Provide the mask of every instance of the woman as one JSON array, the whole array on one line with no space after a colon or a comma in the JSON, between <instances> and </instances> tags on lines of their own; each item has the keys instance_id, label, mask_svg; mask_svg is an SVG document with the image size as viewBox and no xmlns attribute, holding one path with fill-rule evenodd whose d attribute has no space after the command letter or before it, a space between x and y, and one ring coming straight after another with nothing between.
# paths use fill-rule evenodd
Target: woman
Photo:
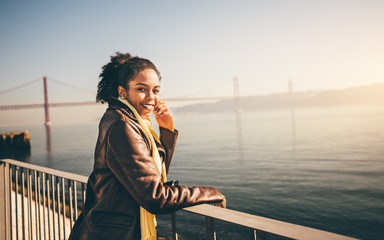
<instances>
[{"instance_id":1,"label":"woman","mask_svg":"<svg viewBox=\"0 0 384 240\"><path fill-rule=\"evenodd\" d=\"M159 99L161 75L153 63L146 59L133 57L129 54L117 53L103 68L98 86L97 101L108 102L109 106L99 124L99 134L95 151L94 169L88 180L85 207L75 224L71 233L70 239L156 239L155 218L154 214L161 214L170 213L184 207L205 203L214 203L225 208L225 198L217 189L208 187L195 187L175 186L165 183L174 150L178 132L174 128L174 122L172 114L164 102ZM150 115L152 111L160 128L160 138L157 137L150 124Z\"/></svg>"}]
</instances>

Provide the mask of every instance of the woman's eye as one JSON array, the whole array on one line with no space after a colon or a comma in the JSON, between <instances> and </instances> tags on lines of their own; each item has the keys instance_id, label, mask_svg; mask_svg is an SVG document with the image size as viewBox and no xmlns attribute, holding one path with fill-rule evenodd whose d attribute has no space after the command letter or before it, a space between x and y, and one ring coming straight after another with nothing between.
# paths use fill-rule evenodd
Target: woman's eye
<instances>
[{"instance_id":1,"label":"woman's eye","mask_svg":"<svg viewBox=\"0 0 384 240\"><path fill-rule=\"evenodd\" d=\"M154 93L157 94L161 91L159 90L153 90Z\"/></svg>"},{"instance_id":2,"label":"woman's eye","mask_svg":"<svg viewBox=\"0 0 384 240\"><path fill-rule=\"evenodd\" d=\"M145 91L145 88L138 88L139 91Z\"/></svg>"}]
</instances>

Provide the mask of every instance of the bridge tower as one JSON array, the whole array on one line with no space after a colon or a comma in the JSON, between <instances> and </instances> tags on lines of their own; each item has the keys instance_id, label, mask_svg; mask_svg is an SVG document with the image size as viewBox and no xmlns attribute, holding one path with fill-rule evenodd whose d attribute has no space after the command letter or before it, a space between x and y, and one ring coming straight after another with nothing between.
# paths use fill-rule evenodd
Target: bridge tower
<instances>
[{"instance_id":1,"label":"bridge tower","mask_svg":"<svg viewBox=\"0 0 384 240\"><path fill-rule=\"evenodd\" d=\"M242 142L242 127L241 110L240 99L239 84L238 77L234 77L234 94L235 110L236 118L237 132L238 148L241 154L242 154L243 143Z\"/></svg>"},{"instance_id":2,"label":"bridge tower","mask_svg":"<svg viewBox=\"0 0 384 240\"><path fill-rule=\"evenodd\" d=\"M43 77L44 93L44 100L45 116L45 125L50 125L49 110L48 96L47 83L47 77L45 76Z\"/></svg>"},{"instance_id":3,"label":"bridge tower","mask_svg":"<svg viewBox=\"0 0 384 240\"><path fill-rule=\"evenodd\" d=\"M238 77L234 77L234 95L235 105L235 109L236 113L240 112L241 111L240 102L240 95L239 90Z\"/></svg>"},{"instance_id":4,"label":"bridge tower","mask_svg":"<svg viewBox=\"0 0 384 240\"><path fill-rule=\"evenodd\" d=\"M293 93L293 87L291 78L290 77L288 84L288 91L289 93Z\"/></svg>"}]
</instances>

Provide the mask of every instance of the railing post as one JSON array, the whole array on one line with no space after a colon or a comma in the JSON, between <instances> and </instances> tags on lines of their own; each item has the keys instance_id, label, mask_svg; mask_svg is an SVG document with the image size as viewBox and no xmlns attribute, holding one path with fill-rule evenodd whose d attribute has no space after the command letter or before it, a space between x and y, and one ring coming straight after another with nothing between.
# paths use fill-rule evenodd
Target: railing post
<instances>
[{"instance_id":1,"label":"railing post","mask_svg":"<svg viewBox=\"0 0 384 240\"><path fill-rule=\"evenodd\" d=\"M176 212L172 212L174 213L171 213L171 218L172 230L172 234L173 240L178 240L178 235L176 229Z\"/></svg>"},{"instance_id":2,"label":"railing post","mask_svg":"<svg viewBox=\"0 0 384 240\"><path fill-rule=\"evenodd\" d=\"M0 163L0 240L5 240L10 238L10 232L11 226L9 221L11 212L9 209L10 203L10 196L8 196L9 192L9 173L8 168L9 164L5 163Z\"/></svg>"},{"instance_id":3,"label":"railing post","mask_svg":"<svg viewBox=\"0 0 384 240\"><path fill-rule=\"evenodd\" d=\"M15 166L15 174L14 172L15 180L15 215L16 233L15 232L16 239L19 239L19 219L18 215L19 211L18 197L19 193L19 178L20 168L17 166Z\"/></svg>"},{"instance_id":4,"label":"railing post","mask_svg":"<svg viewBox=\"0 0 384 240\"><path fill-rule=\"evenodd\" d=\"M207 240L216 240L216 232L214 230L214 219L209 217L206 217L206 224L207 236Z\"/></svg>"},{"instance_id":5,"label":"railing post","mask_svg":"<svg viewBox=\"0 0 384 240\"><path fill-rule=\"evenodd\" d=\"M20 169L21 173L21 206L22 214L21 212L22 220L22 237L23 239L27 239L25 229L26 231L25 218L25 183L25 168L22 168Z\"/></svg>"},{"instance_id":6,"label":"railing post","mask_svg":"<svg viewBox=\"0 0 384 240\"><path fill-rule=\"evenodd\" d=\"M6 193L5 186L5 180L4 182L5 176L4 177L5 171L5 163L0 163L0 240L4 240L6 239L6 235L5 231L6 227L5 220L5 191Z\"/></svg>"},{"instance_id":7,"label":"railing post","mask_svg":"<svg viewBox=\"0 0 384 240\"><path fill-rule=\"evenodd\" d=\"M29 239L32 239L32 223L33 219L32 214L32 192L31 187L32 189L31 182L31 171L30 169L26 169L27 175L27 198L28 202L27 202L28 224L28 233Z\"/></svg>"},{"instance_id":8,"label":"railing post","mask_svg":"<svg viewBox=\"0 0 384 240\"><path fill-rule=\"evenodd\" d=\"M261 237L261 232L255 229L252 229L251 236L251 240L259 240L263 239Z\"/></svg>"}]
</instances>

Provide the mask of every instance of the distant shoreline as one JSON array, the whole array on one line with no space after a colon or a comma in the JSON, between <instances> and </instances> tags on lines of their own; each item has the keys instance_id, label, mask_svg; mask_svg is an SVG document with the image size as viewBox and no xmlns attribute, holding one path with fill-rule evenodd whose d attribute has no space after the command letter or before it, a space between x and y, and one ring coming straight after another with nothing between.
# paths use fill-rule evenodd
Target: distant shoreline
<instances>
[{"instance_id":1,"label":"distant shoreline","mask_svg":"<svg viewBox=\"0 0 384 240\"><path fill-rule=\"evenodd\" d=\"M346 106L357 105L384 105L384 83L370 84L372 85L345 88L344 89L313 91L306 91L294 92L280 93L265 95L248 96L240 97L240 102L241 110L246 112L277 109L305 108L320 107ZM200 103L182 106L174 109L175 113L200 113L223 112L233 112L235 107L234 98L217 101L213 103Z\"/></svg>"}]
</instances>

